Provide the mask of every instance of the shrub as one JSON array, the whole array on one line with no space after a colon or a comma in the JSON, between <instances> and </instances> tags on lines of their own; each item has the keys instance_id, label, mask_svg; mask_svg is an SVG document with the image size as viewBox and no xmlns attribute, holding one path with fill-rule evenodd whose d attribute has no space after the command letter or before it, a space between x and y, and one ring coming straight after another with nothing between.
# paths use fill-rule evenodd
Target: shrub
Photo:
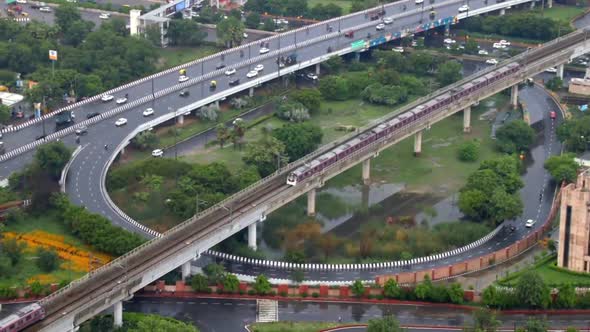
<instances>
[{"instance_id":1,"label":"shrub","mask_svg":"<svg viewBox=\"0 0 590 332\"><path fill-rule=\"evenodd\" d=\"M312 297L317 298L319 297L319 293L315 292L313 292L312 295Z\"/></svg>"},{"instance_id":2,"label":"shrub","mask_svg":"<svg viewBox=\"0 0 590 332\"><path fill-rule=\"evenodd\" d=\"M256 291L252 289L248 290L248 295L256 295Z\"/></svg>"},{"instance_id":3,"label":"shrub","mask_svg":"<svg viewBox=\"0 0 590 332\"><path fill-rule=\"evenodd\" d=\"M301 297L305 298L309 295L308 294L307 292L304 292L300 294L301 296Z\"/></svg>"},{"instance_id":4,"label":"shrub","mask_svg":"<svg viewBox=\"0 0 590 332\"><path fill-rule=\"evenodd\" d=\"M280 291L279 294L279 296L283 297L287 297L288 295L289 294L285 291Z\"/></svg>"},{"instance_id":5,"label":"shrub","mask_svg":"<svg viewBox=\"0 0 590 332\"><path fill-rule=\"evenodd\" d=\"M480 148L480 143L476 140L473 140L462 143L458 150L457 155L458 159L465 162L475 162L479 158Z\"/></svg>"},{"instance_id":6,"label":"shrub","mask_svg":"<svg viewBox=\"0 0 590 332\"><path fill-rule=\"evenodd\" d=\"M37 251L37 257L38 255L37 263L38 267L45 272L50 272L56 269L59 265L60 258L55 250L51 249L47 249L40 247Z\"/></svg>"}]
</instances>

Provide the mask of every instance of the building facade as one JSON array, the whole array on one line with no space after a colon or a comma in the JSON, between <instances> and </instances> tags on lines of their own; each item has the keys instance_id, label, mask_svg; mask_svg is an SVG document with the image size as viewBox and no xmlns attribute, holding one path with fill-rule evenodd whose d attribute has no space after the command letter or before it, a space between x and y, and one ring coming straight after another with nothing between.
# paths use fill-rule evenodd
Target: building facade
<instances>
[{"instance_id":1,"label":"building facade","mask_svg":"<svg viewBox=\"0 0 590 332\"><path fill-rule=\"evenodd\" d=\"M564 187L561 194L560 215L558 257L558 266L580 272L590 272L590 170L586 170L579 175L576 182L568 185Z\"/></svg>"}]
</instances>

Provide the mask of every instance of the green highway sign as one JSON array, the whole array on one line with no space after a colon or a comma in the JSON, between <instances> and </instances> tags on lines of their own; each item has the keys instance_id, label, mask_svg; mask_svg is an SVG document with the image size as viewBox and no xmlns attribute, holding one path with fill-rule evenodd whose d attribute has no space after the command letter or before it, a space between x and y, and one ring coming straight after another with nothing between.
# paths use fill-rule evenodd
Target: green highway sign
<instances>
[{"instance_id":1,"label":"green highway sign","mask_svg":"<svg viewBox=\"0 0 590 332\"><path fill-rule=\"evenodd\" d=\"M354 49L364 48L365 46L365 41L363 40L359 40L351 43L351 48Z\"/></svg>"}]
</instances>

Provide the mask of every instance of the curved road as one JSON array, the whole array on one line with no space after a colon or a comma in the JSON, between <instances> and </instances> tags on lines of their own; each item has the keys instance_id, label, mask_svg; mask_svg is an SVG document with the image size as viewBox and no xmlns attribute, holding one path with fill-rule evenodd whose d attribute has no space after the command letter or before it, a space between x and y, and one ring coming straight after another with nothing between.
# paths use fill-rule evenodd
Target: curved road
<instances>
[{"instance_id":1,"label":"curved road","mask_svg":"<svg viewBox=\"0 0 590 332\"><path fill-rule=\"evenodd\" d=\"M522 178L525 184L520 193L524 203L524 211L521 217L516 220L505 222L516 225L516 230L513 234L502 230L486 243L467 252L431 262L415 264L407 268L387 268L359 271L305 271L305 279L319 281L347 281L359 279L364 280L374 279L378 275L428 269L441 266L446 266L496 251L524 238L529 234L539 228L550 212L553 195L555 187L543 166L546 158L560 153L561 145L555 136L556 125L563 119L558 106L544 90L535 86L525 88L520 91L520 100L526 104L532 114L532 119L542 121L544 129L538 140L538 145L532 149L526 171ZM230 272L248 275L264 274L273 278L291 279L292 271L288 269L281 269L220 260ZM537 221L533 228L524 228L524 221L528 219L533 219ZM549 118L549 111L555 111L558 115L558 119L554 121ZM207 263L211 258L203 256L201 264ZM542 200L538 198L543 193Z\"/></svg>"}]
</instances>

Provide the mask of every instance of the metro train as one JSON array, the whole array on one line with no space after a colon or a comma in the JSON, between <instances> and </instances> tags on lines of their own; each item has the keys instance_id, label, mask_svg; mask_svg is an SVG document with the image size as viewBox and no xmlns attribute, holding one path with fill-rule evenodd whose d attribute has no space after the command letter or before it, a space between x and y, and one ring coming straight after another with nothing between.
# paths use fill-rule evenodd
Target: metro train
<instances>
[{"instance_id":1,"label":"metro train","mask_svg":"<svg viewBox=\"0 0 590 332\"><path fill-rule=\"evenodd\" d=\"M43 308L38 303L34 303L24 307L20 309L15 313L10 315L4 319L0 320L0 332L14 332L19 331L38 321L43 319L45 316L45 312Z\"/></svg>"},{"instance_id":2,"label":"metro train","mask_svg":"<svg viewBox=\"0 0 590 332\"><path fill-rule=\"evenodd\" d=\"M444 107L457 100L464 98L477 91L505 77L518 71L522 66L517 63L510 63L474 80L453 89L427 102L399 115L385 123L380 124L368 131L361 133L343 144L297 168L287 176L287 184L293 186L315 174L319 173L336 162L345 158L351 154L374 142L389 136L404 127L422 118L427 115Z\"/></svg>"}]
</instances>

